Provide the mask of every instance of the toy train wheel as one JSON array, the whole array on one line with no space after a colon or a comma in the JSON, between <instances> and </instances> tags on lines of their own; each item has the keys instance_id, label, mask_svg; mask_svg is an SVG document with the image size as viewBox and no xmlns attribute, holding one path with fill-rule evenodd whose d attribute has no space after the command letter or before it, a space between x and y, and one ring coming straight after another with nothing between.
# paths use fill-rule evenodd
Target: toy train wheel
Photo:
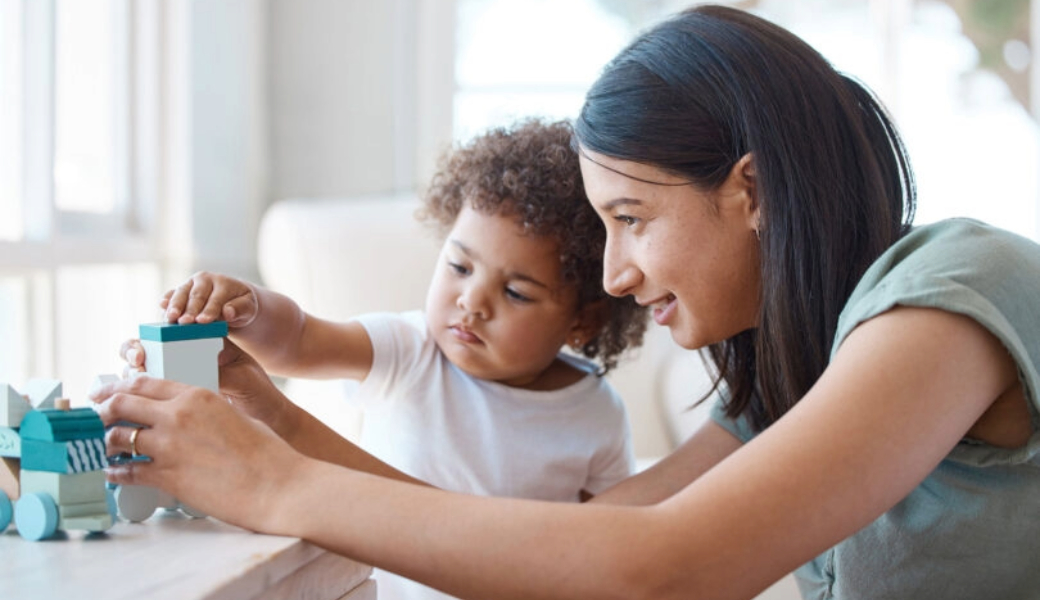
<instances>
[{"instance_id":1,"label":"toy train wheel","mask_svg":"<svg viewBox=\"0 0 1040 600\"><path fill-rule=\"evenodd\" d=\"M0 491L0 532L3 532L7 528L11 521L13 516L13 506L10 499Z\"/></svg>"},{"instance_id":2,"label":"toy train wheel","mask_svg":"<svg viewBox=\"0 0 1040 600\"><path fill-rule=\"evenodd\" d=\"M51 496L45 493L30 493L21 495L15 506L14 518L19 533L24 539L36 541L48 538L54 535L57 529L58 519L58 509L57 505Z\"/></svg>"},{"instance_id":3,"label":"toy train wheel","mask_svg":"<svg viewBox=\"0 0 1040 600\"><path fill-rule=\"evenodd\" d=\"M141 522L151 517L159 505L159 493L155 488L135 485L120 485L115 489L114 494L115 501L118 508L119 515L124 519L131 522Z\"/></svg>"}]
</instances>

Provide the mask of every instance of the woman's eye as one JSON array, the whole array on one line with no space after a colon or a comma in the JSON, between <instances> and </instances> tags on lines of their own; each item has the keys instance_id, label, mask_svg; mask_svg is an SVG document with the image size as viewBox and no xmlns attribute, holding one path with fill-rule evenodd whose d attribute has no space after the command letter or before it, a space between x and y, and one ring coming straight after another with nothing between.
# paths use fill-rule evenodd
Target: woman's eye
<instances>
[{"instance_id":1,"label":"woman's eye","mask_svg":"<svg viewBox=\"0 0 1040 600\"><path fill-rule=\"evenodd\" d=\"M531 302L530 298L510 288L506 288L506 293L507 297L513 300L524 303Z\"/></svg>"},{"instance_id":2,"label":"woman's eye","mask_svg":"<svg viewBox=\"0 0 1040 600\"><path fill-rule=\"evenodd\" d=\"M457 274L461 275L465 275L469 273L468 268L461 264L449 261L448 264L450 269Z\"/></svg>"},{"instance_id":3,"label":"woman's eye","mask_svg":"<svg viewBox=\"0 0 1040 600\"><path fill-rule=\"evenodd\" d=\"M638 218L625 215L616 215L614 218L615 220L620 222L627 226L633 226L638 222Z\"/></svg>"}]
</instances>

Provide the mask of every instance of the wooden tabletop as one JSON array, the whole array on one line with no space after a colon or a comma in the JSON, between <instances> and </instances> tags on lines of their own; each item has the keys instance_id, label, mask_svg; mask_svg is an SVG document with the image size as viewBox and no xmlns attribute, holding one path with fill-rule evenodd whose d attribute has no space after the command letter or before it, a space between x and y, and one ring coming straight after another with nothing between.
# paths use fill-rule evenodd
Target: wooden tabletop
<instances>
[{"instance_id":1,"label":"wooden tabletop","mask_svg":"<svg viewBox=\"0 0 1040 600\"><path fill-rule=\"evenodd\" d=\"M345 597L374 598L374 582L368 581L372 568L325 551L299 539L255 534L210 518L192 519L180 513L161 511L143 523L120 522L103 535L89 535L80 531L69 532L56 539L34 542L23 540L12 526L0 536L0 599L59 599L152 600L307 598L335 600Z\"/></svg>"}]
</instances>

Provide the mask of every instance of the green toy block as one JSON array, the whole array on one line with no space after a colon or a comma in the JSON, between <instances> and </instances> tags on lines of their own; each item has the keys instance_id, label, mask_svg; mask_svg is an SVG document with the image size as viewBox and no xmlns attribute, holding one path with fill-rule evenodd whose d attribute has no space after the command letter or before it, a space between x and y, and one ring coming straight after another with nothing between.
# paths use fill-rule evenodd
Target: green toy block
<instances>
[{"instance_id":1,"label":"green toy block","mask_svg":"<svg viewBox=\"0 0 1040 600\"><path fill-rule=\"evenodd\" d=\"M37 492L45 492L55 499L60 506L83 503L100 502L105 501L105 476L104 471L100 470L72 474L68 474L24 469L21 473L21 486L24 493Z\"/></svg>"},{"instance_id":2,"label":"green toy block","mask_svg":"<svg viewBox=\"0 0 1040 600\"><path fill-rule=\"evenodd\" d=\"M102 532L108 530L113 526L114 520L110 514L98 514L93 516L73 517L61 517L59 521L59 529L64 530L85 530L91 532Z\"/></svg>"},{"instance_id":3,"label":"green toy block","mask_svg":"<svg viewBox=\"0 0 1040 600\"><path fill-rule=\"evenodd\" d=\"M197 323L189 324L162 323L140 324L139 329L139 336L141 340L165 342L225 337L228 333L228 327L226 321L217 321L212 323L202 324Z\"/></svg>"},{"instance_id":4,"label":"green toy block","mask_svg":"<svg viewBox=\"0 0 1040 600\"><path fill-rule=\"evenodd\" d=\"M21 439L17 431L8 427L0 427L0 457L17 458L21 456Z\"/></svg>"},{"instance_id":5,"label":"green toy block","mask_svg":"<svg viewBox=\"0 0 1040 600\"><path fill-rule=\"evenodd\" d=\"M65 442L51 442L26 439L22 440L22 469L71 474L101 469L107 465L103 438L94 439L76 440Z\"/></svg>"},{"instance_id":6,"label":"green toy block","mask_svg":"<svg viewBox=\"0 0 1040 600\"><path fill-rule=\"evenodd\" d=\"M74 440L81 440L104 437L104 425L96 412L89 408L78 408L69 410L46 410L32 411L26 414L22 421L20 433L23 440L33 440L55 442Z\"/></svg>"},{"instance_id":7,"label":"green toy block","mask_svg":"<svg viewBox=\"0 0 1040 600\"><path fill-rule=\"evenodd\" d=\"M63 519L96 516L109 516L109 509L107 500L103 498L101 501L94 502L71 504L59 504L59 511Z\"/></svg>"}]
</instances>

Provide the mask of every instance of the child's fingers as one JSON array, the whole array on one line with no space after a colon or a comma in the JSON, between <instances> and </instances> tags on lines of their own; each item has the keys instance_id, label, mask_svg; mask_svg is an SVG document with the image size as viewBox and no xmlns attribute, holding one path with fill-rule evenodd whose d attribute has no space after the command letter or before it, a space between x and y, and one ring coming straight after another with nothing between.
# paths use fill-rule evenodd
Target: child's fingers
<instances>
[{"instance_id":1,"label":"child's fingers","mask_svg":"<svg viewBox=\"0 0 1040 600\"><path fill-rule=\"evenodd\" d=\"M231 327L243 327L249 324L256 317L258 309L256 298L251 289L247 288L242 294L228 301L223 308L223 317Z\"/></svg>"},{"instance_id":2,"label":"child's fingers","mask_svg":"<svg viewBox=\"0 0 1040 600\"><path fill-rule=\"evenodd\" d=\"M211 276L204 273L193 275L191 288L188 292L186 305L181 316L178 318L177 322L183 324L196 322L197 318L203 311L211 300L214 289L214 284Z\"/></svg>"},{"instance_id":3,"label":"child's fingers","mask_svg":"<svg viewBox=\"0 0 1040 600\"><path fill-rule=\"evenodd\" d=\"M193 280L189 280L170 291L166 295L166 321L172 323L178 322L179 317L184 313L188 300L189 294L193 286Z\"/></svg>"},{"instance_id":4,"label":"child's fingers","mask_svg":"<svg viewBox=\"0 0 1040 600\"><path fill-rule=\"evenodd\" d=\"M142 345L138 339L130 339L123 342L120 348L119 353L120 357L126 362L129 367L142 367L145 363L145 352Z\"/></svg>"}]
</instances>

